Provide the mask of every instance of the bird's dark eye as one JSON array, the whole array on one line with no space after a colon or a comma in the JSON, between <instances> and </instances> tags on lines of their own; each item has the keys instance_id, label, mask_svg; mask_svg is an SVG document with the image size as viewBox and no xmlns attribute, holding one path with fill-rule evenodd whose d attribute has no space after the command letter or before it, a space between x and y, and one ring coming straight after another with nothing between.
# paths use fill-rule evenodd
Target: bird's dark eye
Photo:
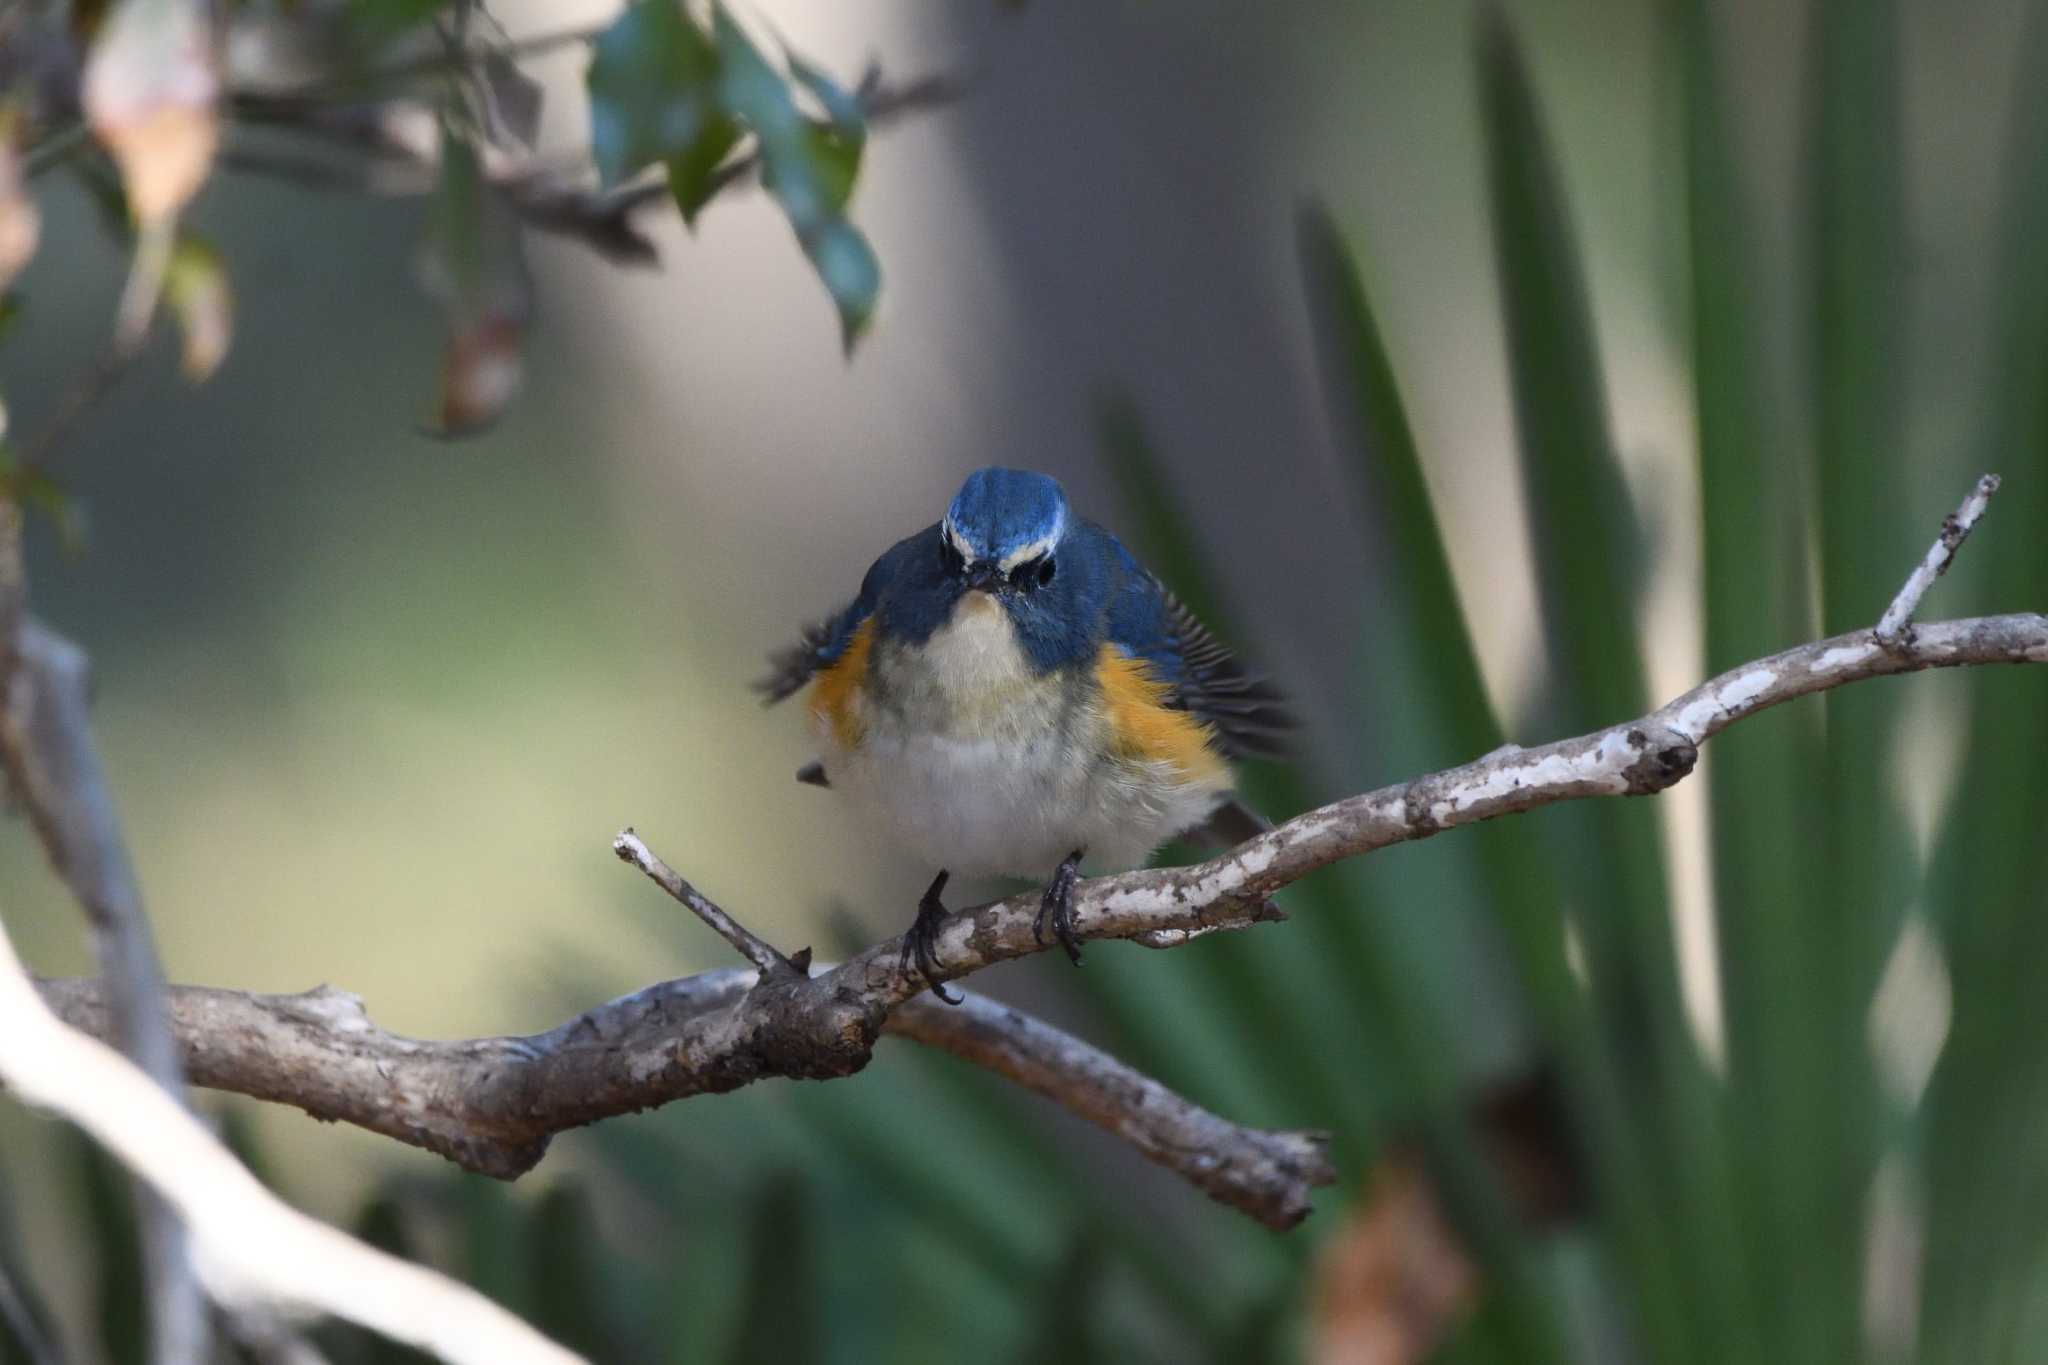
<instances>
[{"instance_id":1,"label":"bird's dark eye","mask_svg":"<svg viewBox=\"0 0 2048 1365\"><path fill-rule=\"evenodd\" d=\"M965 563L964 556L952 543L950 539L942 536L939 547L939 558L942 569L949 577L961 577L965 571Z\"/></svg>"},{"instance_id":2,"label":"bird's dark eye","mask_svg":"<svg viewBox=\"0 0 2048 1365\"><path fill-rule=\"evenodd\" d=\"M1051 583L1055 574L1054 559L1049 554L1038 556L1021 564L1012 569L1009 575L1010 586L1020 591L1029 592Z\"/></svg>"}]
</instances>

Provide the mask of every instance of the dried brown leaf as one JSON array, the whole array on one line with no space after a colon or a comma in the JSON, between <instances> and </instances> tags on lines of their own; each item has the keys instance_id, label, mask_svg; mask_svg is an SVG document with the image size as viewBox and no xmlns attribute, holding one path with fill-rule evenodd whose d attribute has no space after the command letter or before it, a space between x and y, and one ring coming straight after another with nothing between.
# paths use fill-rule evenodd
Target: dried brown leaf
<instances>
[{"instance_id":1,"label":"dried brown leaf","mask_svg":"<svg viewBox=\"0 0 2048 1365\"><path fill-rule=\"evenodd\" d=\"M1309 1357L1314 1365L1414 1365L1428 1357L1476 1300L1479 1282L1475 1266L1442 1212L1432 1182L1418 1157L1398 1151L1385 1157L1374 1172L1366 1199L1318 1255Z\"/></svg>"}]
</instances>

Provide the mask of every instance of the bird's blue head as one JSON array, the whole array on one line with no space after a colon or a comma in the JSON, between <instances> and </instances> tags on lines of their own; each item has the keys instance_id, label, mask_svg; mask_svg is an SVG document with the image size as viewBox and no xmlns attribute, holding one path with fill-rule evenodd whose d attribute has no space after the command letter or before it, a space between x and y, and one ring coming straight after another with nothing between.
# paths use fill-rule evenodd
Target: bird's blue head
<instances>
[{"instance_id":1,"label":"bird's blue head","mask_svg":"<svg viewBox=\"0 0 2048 1365\"><path fill-rule=\"evenodd\" d=\"M1005 588L1027 593L1052 583L1057 569L1056 553L1069 527L1068 503L1060 486L1052 477L1033 472L990 467L972 473L951 502L940 527L949 575L964 579L968 587L990 589Z\"/></svg>"}]
</instances>

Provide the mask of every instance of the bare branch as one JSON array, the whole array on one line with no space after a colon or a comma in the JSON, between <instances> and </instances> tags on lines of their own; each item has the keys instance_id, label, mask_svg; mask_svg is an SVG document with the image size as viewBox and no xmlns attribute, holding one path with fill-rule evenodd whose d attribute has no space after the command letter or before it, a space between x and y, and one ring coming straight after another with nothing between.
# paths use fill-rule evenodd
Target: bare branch
<instances>
[{"instance_id":1,"label":"bare branch","mask_svg":"<svg viewBox=\"0 0 2048 1365\"><path fill-rule=\"evenodd\" d=\"M632 829L628 828L615 837L612 849L620 859L638 868L672 897L699 917L763 974L785 972L802 975L795 965L777 950L742 926L722 909L698 891L648 848Z\"/></svg>"},{"instance_id":2,"label":"bare branch","mask_svg":"<svg viewBox=\"0 0 2048 1365\"><path fill-rule=\"evenodd\" d=\"M373 154L367 167L353 168L247 147L229 147L220 160L227 169L276 178L308 188L396 196L432 194L438 181L439 130L430 110L404 98L375 103L323 103L294 92L281 94L247 91L235 96L234 107L240 119L315 140ZM655 245L633 221L641 210L671 199L665 175L644 176L609 188L599 188L587 162L566 163L487 145L480 149L486 178L528 227L578 240L618 265L650 265L657 261ZM905 116L950 104L962 96L965 83L953 76L929 75L898 84L885 83L872 69L858 91L869 126L877 129ZM749 149L717 169L717 192L756 175L759 157Z\"/></svg>"},{"instance_id":3,"label":"bare branch","mask_svg":"<svg viewBox=\"0 0 2048 1365\"><path fill-rule=\"evenodd\" d=\"M747 999L760 977L751 970L731 967L657 985L598 1007L543 1035L431 1043L388 1034L371 1023L359 998L327 987L300 995L272 996L174 986L168 999L195 1083L301 1107L318 1118L349 1122L447 1156L466 1168L508 1179L538 1163L553 1132L671 1099L630 1083L631 1070L681 1046L699 1058L699 1026ZM1088 1044L1004 1005L970 994L959 1008L914 1001L889 1016L887 1031L955 1054L1035 1090L1126 1141L1216 1198L1273 1226L1289 1226L1307 1213L1310 1190L1333 1180L1319 1135L1243 1128L1202 1109ZM97 1035L108 1024L98 981L49 979L38 984L51 1007L72 1026ZM718 1088L729 1089L775 1071L735 1072ZM618 1060L600 1076L591 1062L609 1056Z\"/></svg>"},{"instance_id":4,"label":"bare branch","mask_svg":"<svg viewBox=\"0 0 2048 1365\"><path fill-rule=\"evenodd\" d=\"M112 992L110 1037L176 1103L181 1103L185 1085L163 1005L163 980L156 949L89 724L89 665L82 651L27 617L19 506L0 502L0 760L51 864L79 901L90 927L97 960ZM137 1190L150 1300L154 1359L171 1363L203 1355L208 1331L184 1229L170 1210L145 1187Z\"/></svg>"},{"instance_id":5,"label":"bare branch","mask_svg":"<svg viewBox=\"0 0 2048 1365\"><path fill-rule=\"evenodd\" d=\"M1183 1176L1209 1196L1277 1230L1295 1226L1310 1213L1310 1191L1335 1182L1325 1133L1252 1129L1230 1123L1095 1048L1013 1008L977 994L964 993L961 1005L949 1006L926 994L906 1002L889 1015L887 1031L957 1055L1043 1095L1134 1146L1143 1155Z\"/></svg>"},{"instance_id":6,"label":"bare branch","mask_svg":"<svg viewBox=\"0 0 2048 1365\"><path fill-rule=\"evenodd\" d=\"M1878 643L1888 649L1896 649L1902 639L1910 639L1912 617L1925 593L1948 568L1958 550L1988 506L1990 499L2000 488L2000 478L1995 474L1987 473L1981 477L1956 512L1945 519L1938 537L1884 612L1874 631Z\"/></svg>"},{"instance_id":7,"label":"bare branch","mask_svg":"<svg viewBox=\"0 0 2048 1365\"><path fill-rule=\"evenodd\" d=\"M204 1282L222 1304L308 1309L341 1317L454 1362L571 1365L581 1358L557 1346L470 1287L367 1246L285 1205L260 1184L180 1103L108 1046L64 1024L48 1010L0 927L0 1079L23 1098L75 1122L171 1203L194 1235Z\"/></svg>"}]
</instances>

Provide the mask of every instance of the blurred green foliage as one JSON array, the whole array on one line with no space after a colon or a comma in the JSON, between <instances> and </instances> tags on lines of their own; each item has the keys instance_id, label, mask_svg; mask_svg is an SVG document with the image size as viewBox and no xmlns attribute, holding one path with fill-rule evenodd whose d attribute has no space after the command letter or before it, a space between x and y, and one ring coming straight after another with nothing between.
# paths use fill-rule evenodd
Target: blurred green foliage
<instances>
[{"instance_id":1,"label":"blurred green foliage","mask_svg":"<svg viewBox=\"0 0 2048 1365\"><path fill-rule=\"evenodd\" d=\"M370 1241L461 1274L596 1360L926 1361L1251 1360L1300 1356L1319 1332L1318 1248L1350 1232L1386 1153L1419 1148L1480 1275L1476 1307L1450 1324L1439 1354L1455 1361L2048 1360L2048 1054L2039 1031L2048 939L2035 923L2048 804L2048 698L2034 669L1933 680L1966 697L1963 770L1925 857L1905 830L1900 770L1905 683L1866 684L1744 722L1704 758L1724 1056L1701 1046L1680 990L1666 834L1657 803L1595 802L1540 812L1331 870L1287 892L1290 924L1190 944L1165 976L1143 954L1102 954L1059 980L1080 1028L1134 1064L1244 1122L1332 1127L1343 1180L1302 1232L1279 1238L1199 1202L1140 1219L1115 1199L1118 1173L1072 1156L1062 1115L950 1059L890 1046L858 1080L705 1100L589 1133L586 1169L530 1193L455 1174L389 1180L363 1202L355 1228ZM1923 489L1959 496L1979 466L2000 469L2008 487L1941 614L2036 605L2048 564L2048 287L2035 259L2048 222L2048 10L2036 9L2020 64L2000 222L2006 288L1991 352L1998 370L1970 457L1922 478L1900 433L1903 201L1898 153L1898 17L1887 3L1819 4L1808 50L1800 334L1807 359L1791 410L1762 374L1763 274L1712 5L1668 0L1664 12L1678 102L1704 561L1700 608L1710 669L1873 620L1935 525ZM1315 738L1299 767L1254 766L1245 786L1275 813L1469 758L1505 742L1594 729L1653 704L1638 632L1649 539L1617 457L1579 249L1535 84L1506 20L1487 13L1475 48L1487 177L1544 647L1530 714L1504 718L1488 697L1390 343L1371 306L1372 261L1319 206L1302 211L1297 242L1317 353L1371 579L1331 599L1349 613L1371 730ZM835 253L863 133L844 92L798 62L789 70L827 114L804 118L735 28L643 0L600 43L591 77L600 164L614 177L661 160L687 214L744 125L759 139L764 172L855 335L874 299L872 267ZM1206 560L1138 410L1120 396L1102 404L1101 435L1129 540L1226 639L1245 612ZM1534 1220L1473 1121L1475 1096L1500 1077L1555 1074L1585 1189L1563 1220ZM1948 1038L1923 1095L1885 1082L1871 1022L1879 984L1916 934L1937 946L1953 1003ZM92 1226L100 1330L114 1359L138 1359L133 1228L103 1159L77 1148L75 1216ZM35 1261L0 1222L0 1268L21 1309L0 1315L0 1361L33 1360ZM411 1359L387 1345L329 1326L321 1343L341 1363ZM1918 1314L1881 1301L1899 1274Z\"/></svg>"}]
</instances>

